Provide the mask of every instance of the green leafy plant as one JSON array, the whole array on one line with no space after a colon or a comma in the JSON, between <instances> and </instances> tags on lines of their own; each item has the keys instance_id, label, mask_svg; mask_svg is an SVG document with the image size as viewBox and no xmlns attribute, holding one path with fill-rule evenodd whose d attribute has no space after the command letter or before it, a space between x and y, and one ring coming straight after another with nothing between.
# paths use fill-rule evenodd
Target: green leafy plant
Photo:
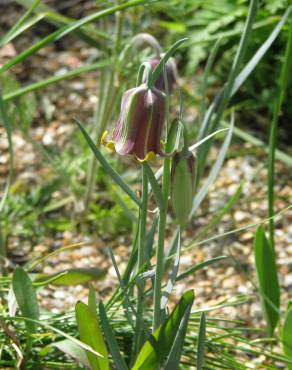
<instances>
[{"instance_id":1,"label":"green leafy plant","mask_svg":"<svg viewBox=\"0 0 292 370\"><path fill-rule=\"evenodd\" d=\"M265 355L266 361L261 368L274 369L280 364L291 366L291 308L287 310L281 337L285 355L267 348L270 338L252 342L243 333L258 334L257 330L244 327L244 322L209 317L208 311L249 303L248 297L241 295L220 302L214 307L193 310L194 294L192 290L186 291L177 303L171 302L176 283L202 269L224 260L228 261L228 257L223 255L212 257L184 271L179 271L181 254L194 247L222 236L216 235L204 240L200 239L216 226L237 202L242 192L243 184L239 184L233 196L222 209L217 212L209 224L199 231L194 242L184 247L184 232L204 201L225 160L235 130L235 112L229 110L231 99L251 74L277 37L292 11L288 8L274 29L243 68L253 28L263 27L256 23L258 1L251 0L248 11L245 3L225 4L225 13L218 23L211 13L218 12L218 6L211 1L212 9L206 9L201 1L195 3L171 1L167 6L175 19L174 5L178 5L177 16L188 14L199 6L203 8L200 38L215 39L212 34L224 25L228 26L248 15L244 24L234 31L241 36L226 82L208 107L207 88L215 58L221 47L220 41L210 54L203 80L200 128L196 140L184 119L182 94L178 105L175 94L176 90L172 57L185 47L191 55L194 38L177 40L164 54L157 40L148 34L131 35L124 43L122 37L126 19L124 11L146 4L149 12L167 8L164 3L139 0L124 2L102 9L78 20L73 20L36 1L17 0L28 9L7 34L1 38L0 45L6 44L44 18L57 29L17 55L1 67L0 72L5 73L47 45L71 34L100 49L101 59L60 76L53 76L27 86L16 86L6 91L1 91L0 104L1 116L7 136L10 159L10 171L0 206L2 226L23 215L23 207L32 216L30 223L42 213L51 213L82 197L85 207L82 222L98 222L102 232L116 236L125 230L129 232L133 226L133 242L126 268L121 273L112 249L107 250L117 276L118 286L110 298L97 301L94 288L90 286L88 302L76 302L75 311L58 315L39 309L36 291L49 285L66 286L92 282L104 278L106 271L96 267L70 269L49 275L36 273L35 268L51 256L77 245L61 248L15 269L11 276L4 269L0 281L1 302L0 307L0 366L34 368L89 368L97 370L115 368L123 370L188 369L195 366L199 369L250 369L253 356ZM19 200L12 197L13 149L11 135L18 117L24 119L26 134L31 120L31 106L24 97L42 88L95 69L100 69L99 98L92 127L76 118L83 144L80 151L90 151L92 159L86 167L87 158L76 158L70 169L70 155L67 163L53 159L50 164L59 174L58 179L48 186L41 188L22 203L15 218L9 218L9 212ZM265 312L269 335L273 334L279 320L280 296L273 243L265 237L263 225L257 231L254 246L259 288ZM276 216L273 210L273 174L277 119L283 99L290 62L290 37L282 72L279 98L276 102L270 143L270 239L273 233L272 222ZM101 141L110 149L122 156L131 156L136 178L141 177L141 184L133 186L133 178L126 176L100 145ZM107 208L92 202L97 176L97 162L103 172L99 184L112 189L107 195L113 205ZM59 214L56 218L46 219L45 225L52 230L67 230L73 222ZM117 109L121 94L124 90L117 124L109 141L103 133ZM68 191L74 193L59 203L53 201L52 193L64 184L70 185ZM216 137L223 141L214 162L209 169L209 155ZM150 57L145 50L140 54L145 58L138 71L139 56L135 48L140 43L151 47ZM161 25L168 29L183 29L180 21L171 22L161 20ZM7 260L6 245L0 228L1 259ZM104 31L100 31L92 22L99 22L111 14L110 23L103 22ZM70 181L72 166L83 173L83 185L75 174ZM126 89L135 82L129 76L133 70L137 71L136 87ZM113 37L108 30L113 24L117 27ZM172 233L172 240L167 251L168 233ZM274 7L270 3L269 11L277 11L282 6ZM161 168L151 161L157 156ZM239 230L233 230L222 235L229 235ZM44 156L50 155L39 148ZM7 226L4 234L10 234ZM195 22L187 27L198 26ZM112 225L107 226L106 217ZM230 114L230 123L225 122Z\"/></svg>"}]
</instances>

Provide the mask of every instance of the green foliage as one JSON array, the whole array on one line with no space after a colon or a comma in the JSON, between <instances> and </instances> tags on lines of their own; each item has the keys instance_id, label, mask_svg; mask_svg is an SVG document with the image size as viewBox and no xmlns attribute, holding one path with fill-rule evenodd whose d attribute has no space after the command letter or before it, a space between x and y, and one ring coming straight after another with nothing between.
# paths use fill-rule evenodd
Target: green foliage
<instances>
[{"instance_id":1,"label":"green foliage","mask_svg":"<svg viewBox=\"0 0 292 370\"><path fill-rule=\"evenodd\" d=\"M105 344L103 340L103 336L100 329L99 322L95 306L89 306L82 302L78 302L75 307L75 312L78 329L81 340L85 343L89 345L102 356L96 356L89 352L87 352L87 356L89 361L91 365L92 370L109 370L109 363L107 350Z\"/></svg>"},{"instance_id":2,"label":"green foliage","mask_svg":"<svg viewBox=\"0 0 292 370\"><path fill-rule=\"evenodd\" d=\"M131 43L137 31L154 26L170 47L153 73L154 77L162 72L164 62L180 47L180 57L187 73L192 73L208 54L212 43L221 38L211 53L203 80L200 130L198 140L189 150L196 150L199 164L198 186L205 175L212 143L231 103L241 107L246 106L246 101L231 99L250 75L276 39L291 12L289 7L271 34L269 26L275 23L286 7L285 1L264 1L255 19L257 1L237 0L153 1L135 0L119 3L115 6L108 0L98 5L98 10L76 21L63 15L43 4L29 0L16 0L28 9L0 41L0 46L8 43L44 19L57 29L9 60L0 70L1 98L0 102L1 118L8 136L10 161L10 173L0 207L1 255L5 258L4 242L12 235L38 239L49 233L68 230L94 232L111 239L130 232L133 226L137 225L131 253L124 275L121 276L112 251L110 255L120 284L106 305L100 302L98 315L94 290L90 288L88 304L77 302L74 312L58 315L40 312L34 287L84 284L104 277L105 272L95 268L73 269L50 275L40 275L32 282L23 268L17 267L12 275L0 277L0 359L0 367L51 368L56 367L80 368L70 360L95 370L109 369L111 364L119 370L151 370L162 367L168 370L187 369L196 364L198 369L211 369L222 368L243 370L250 366L251 357L265 355L268 361L262 367L272 369L281 364L291 364L291 307L287 311L282 334L286 357L265 348L270 339L262 338L263 345L257 342L251 343L242 333L258 333L245 327L245 322L206 318L202 310L191 313L194 296L192 291L186 292L169 316L166 306L176 282L227 257L213 257L178 274L182 242L179 228L174 234L173 242L166 257L164 244L168 239L168 210L170 158L164 159L164 167L155 174L151 164L144 164L142 197L131 185L138 177L136 168L120 175L124 167L99 148L100 135L114 116L119 99L125 85L133 81L132 69L139 60L150 56L148 47L140 53ZM77 119L80 131L65 148L46 149L33 141L29 134L37 102L35 92L45 87L95 69L101 69L98 76L99 92L93 126L85 126ZM23 62L45 46L72 34L98 49L98 61L71 71L61 76L52 76L22 87L13 76L12 66ZM265 236L263 227L258 228L254 246L257 271L263 308L271 336L279 320L280 296L274 252ZM21 130L22 136L32 144L51 171L49 177L32 185L18 178L12 183L12 130ZM277 70L270 61L277 61L282 57L277 48L288 38L284 28L279 42L271 49L273 56L268 55L243 92L247 98L253 97L253 106L266 107L275 99L276 89L273 79ZM207 178L188 205L195 215L215 180L225 160L234 130L234 114L228 131ZM242 191L241 183L235 194L203 230L201 235L215 227L236 203ZM166 152L180 149L180 129L177 118L167 134ZM207 110L208 80L214 82L219 80L222 87ZM215 309L248 303L244 295L216 304ZM13 312L13 301L7 293L12 288L22 317L8 315L8 306ZM289 85L288 61L281 80L282 86ZM49 256L45 256L29 266L31 271ZM156 216L152 217L152 202L158 207ZM173 111L176 100L166 97ZM190 38L177 41L177 32ZM93 153L93 166L86 164ZM183 108L180 102L179 120L183 115ZM148 305L152 297L154 302L154 310ZM151 259L156 248L156 262ZM21 353L24 348L26 352L23 360ZM166 271L170 277L165 283ZM75 339L78 331L81 341ZM157 245L155 235L158 227ZM162 187L159 179L162 173ZM147 221L152 222L150 230ZM170 262L174 256L173 268ZM127 48L132 49L127 56Z\"/></svg>"},{"instance_id":3,"label":"green foliage","mask_svg":"<svg viewBox=\"0 0 292 370\"><path fill-rule=\"evenodd\" d=\"M65 270L65 271L50 275L44 274L38 275L34 281L34 285L45 285L52 284L58 286L70 286L82 284L92 281L99 280L105 277L107 271L97 268L77 268L73 269Z\"/></svg>"},{"instance_id":4,"label":"green foliage","mask_svg":"<svg viewBox=\"0 0 292 370\"><path fill-rule=\"evenodd\" d=\"M197 355L197 370L201 370L203 369L205 353L205 349L206 331L206 324L205 315L203 312L200 319L199 336L198 336Z\"/></svg>"},{"instance_id":5,"label":"green foliage","mask_svg":"<svg viewBox=\"0 0 292 370\"><path fill-rule=\"evenodd\" d=\"M166 358L170 353L173 344L177 335L180 335L179 330L182 320L186 326L194 298L194 295L192 291L187 291L182 297L167 320L153 333L152 337L147 340L140 352L134 365L131 370L153 370L162 365ZM184 336L180 336L179 339L180 343L184 341Z\"/></svg>"},{"instance_id":6,"label":"green foliage","mask_svg":"<svg viewBox=\"0 0 292 370\"><path fill-rule=\"evenodd\" d=\"M288 305L287 311L284 319L284 323L282 331L282 339L284 351L284 352L292 361L292 306L290 305L291 306ZM289 369L290 370L292 369L292 365L288 365Z\"/></svg>"},{"instance_id":7,"label":"green foliage","mask_svg":"<svg viewBox=\"0 0 292 370\"><path fill-rule=\"evenodd\" d=\"M269 334L272 336L279 319L280 293L274 252L265 235L263 226L259 226L256 233L254 244L255 261L260 293L262 302L262 307L264 312Z\"/></svg>"},{"instance_id":8,"label":"green foliage","mask_svg":"<svg viewBox=\"0 0 292 370\"><path fill-rule=\"evenodd\" d=\"M22 315L27 318L35 320L39 320L39 308L37 299L35 291L31 281L28 275L22 267L17 267L13 275L13 282L12 280L13 291L19 308ZM28 332L33 333L37 331L37 326L35 322L26 321L25 323Z\"/></svg>"}]
</instances>

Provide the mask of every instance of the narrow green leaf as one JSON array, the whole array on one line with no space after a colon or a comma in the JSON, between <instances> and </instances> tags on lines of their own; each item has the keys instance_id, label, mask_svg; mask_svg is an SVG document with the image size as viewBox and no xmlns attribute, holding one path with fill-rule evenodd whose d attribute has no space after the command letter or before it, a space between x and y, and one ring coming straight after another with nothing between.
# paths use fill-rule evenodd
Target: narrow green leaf
<instances>
[{"instance_id":1,"label":"narrow green leaf","mask_svg":"<svg viewBox=\"0 0 292 370\"><path fill-rule=\"evenodd\" d=\"M269 145L268 168L268 207L269 217L272 217L274 214L274 197L275 168L274 170L275 162L275 153L277 144L278 128L278 121L285 95L288 82L289 82L289 75L291 74L292 66L292 18L290 21L288 38L285 52L284 61L281 68L277 94L274 103L273 112L273 116L270 128ZM274 220L271 218L269 222L269 240L272 248L274 249Z\"/></svg>"},{"instance_id":2,"label":"narrow green leaf","mask_svg":"<svg viewBox=\"0 0 292 370\"><path fill-rule=\"evenodd\" d=\"M207 136L202 139L189 147L190 152L191 151L195 151L195 149L196 149L204 143L216 135L225 131L227 130L225 129L227 128L218 130ZM156 170L155 177L157 181L162 175L163 171L163 167L161 167L157 172ZM233 126L231 124L229 129L228 127L228 130L231 130Z\"/></svg>"},{"instance_id":3,"label":"narrow green leaf","mask_svg":"<svg viewBox=\"0 0 292 370\"><path fill-rule=\"evenodd\" d=\"M199 333L198 337L197 350L197 370L203 370L205 353L205 343L206 329L206 325L205 316L204 312L202 312L200 320Z\"/></svg>"},{"instance_id":4,"label":"narrow green leaf","mask_svg":"<svg viewBox=\"0 0 292 370\"><path fill-rule=\"evenodd\" d=\"M161 73L163 68L163 64L164 66L168 60L175 52L180 46L188 40L188 38L184 38L180 40L179 40L173 44L163 56L160 61L158 65L155 68L152 74L153 81L155 82L158 77Z\"/></svg>"},{"instance_id":5,"label":"narrow green leaf","mask_svg":"<svg viewBox=\"0 0 292 370\"><path fill-rule=\"evenodd\" d=\"M282 340L283 344L284 352L288 358L292 360L292 307L290 304L290 308L288 304L288 309L285 316L283 328L282 333ZM288 365L289 370L292 370L292 365Z\"/></svg>"},{"instance_id":6,"label":"narrow green leaf","mask_svg":"<svg viewBox=\"0 0 292 370\"><path fill-rule=\"evenodd\" d=\"M233 134L238 137L251 144L254 146L257 146L262 147L265 152L268 153L269 151L268 145L263 141L255 137L244 130L241 129L237 127L233 127ZM277 160L281 161L285 164L290 167L292 167L292 156L278 149L276 149L276 151L275 155ZM229 123L222 121L221 122L221 126L228 128L230 127Z\"/></svg>"},{"instance_id":7,"label":"narrow green leaf","mask_svg":"<svg viewBox=\"0 0 292 370\"><path fill-rule=\"evenodd\" d=\"M193 216L199 207L201 203L207 194L210 187L216 178L221 168L227 153L232 137L233 130L234 124L234 115L232 115L230 127L230 129L225 139L219 152L216 160L212 168L208 177L205 181L198 193L196 195L193 202L193 208L192 206L191 216Z\"/></svg>"},{"instance_id":8,"label":"narrow green leaf","mask_svg":"<svg viewBox=\"0 0 292 370\"><path fill-rule=\"evenodd\" d=\"M260 225L257 230L254 243L255 262L261 297L263 310L267 324L269 335L272 335L279 319L280 293L274 253L265 235L264 229L262 225Z\"/></svg>"},{"instance_id":9,"label":"narrow green leaf","mask_svg":"<svg viewBox=\"0 0 292 370\"><path fill-rule=\"evenodd\" d=\"M37 320L39 319L39 308L37 299L35 291L31 280L28 275L22 267L16 267L15 271L12 278L12 285L14 294L20 311L23 316L30 319ZM29 332L33 333L37 331L37 324L33 322L26 321L26 327Z\"/></svg>"},{"instance_id":10,"label":"narrow green leaf","mask_svg":"<svg viewBox=\"0 0 292 370\"><path fill-rule=\"evenodd\" d=\"M152 335L152 340L155 339L157 344L155 347L159 349L156 352L149 339L146 341L141 350L132 369L133 370L153 370L162 365L166 358L170 353L175 340L176 335L180 327L181 323L185 316L186 312L190 312L189 311L193 303L194 297L193 291L187 291L182 297L179 302L176 306L167 320L163 324L158 327Z\"/></svg>"},{"instance_id":11,"label":"narrow green leaf","mask_svg":"<svg viewBox=\"0 0 292 370\"><path fill-rule=\"evenodd\" d=\"M176 281L177 275L179 268L180 257L181 247L181 239L180 230L178 235L175 253L175 258L171 272L170 272L168 281L164 290L162 293L161 302L161 311L165 311L164 310L166 306L170 295L172 291Z\"/></svg>"},{"instance_id":12,"label":"narrow green leaf","mask_svg":"<svg viewBox=\"0 0 292 370\"><path fill-rule=\"evenodd\" d=\"M107 344L114 362L115 366L117 370L128 370L128 368L119 350L119 348L111 327L109 323L107 315L103 304L100 300L99 307L99 312L101 323L105 336Z\"/></svg>"},{"instance_id":13,"label":"narrow green leaf","mask_svg":"<svg viewBox=\"0 0 292 370\"><path fill-rule=\"evenodd\" d=\"M218 225L222 219L227 213L228 215L230 211L237 202L239 199L242 193L243 187L243 182L241 182L235 192L227 202L223 208L218 211L207 225L200 230L199 231L196 236L196 240L198 240L205 236L208 231Z\"/></svg>"},{"instance_id":14,"label":"narrow green leaf","mask_svg":"<svg viewBox=\"0 0 292 370\"><path fill-rule=\"evenodd\" d=\"M140 207L141 203L140 201L136 195L132 190L124 181L120 176L110 165L105 158L98 149L80 121L76 118L75 119L75 120L79 127L90 148L94 154L96 158L100 163L103 168L107 173L115 182L121 189L125 191L134 202Z\"/></svg>"},{"instance_id":15,"label":"narrow green leaf","mask_svg":"<svg viewBox=\"0 0 292 370\"><path fill-rule=\"evenodd\" d=\"M221 44L221 39L219 38L215 43L213 47L212 48L207 60L206 66L204 70L202 86L201 93L200 115L202 117L206 116L205 115L206 105L206 97L207 93L208 79L214 64L214 62L218 52L220 44Z\"/></svg>"},{"instance_id":16,"label":"narrow green leaf","mask_svg":"<svg viewBox=\"0 0 292 370\"><path fill-rule=\"evenodd\" d=\"M26 94L46 87L58 82L78 76L83 73L95 70L106 67L110 64L110 60L106 59L98 62L82 66L65 73L47 78L20 88L14 91L12 91L4 95L3 98L4 101L9 101Z\"/></svg>"},{"instance_id":17,"label":"narrow green leaf","mask_svg":"<svg viewBox=\"0 0 292 370\"><path fill-rule=\"evenodd\" d=\"M225 259L229 258L231 257L225 256L217 256L219 257L215 257L202 262L190 268L179 275L177 276L176 281L179 281L196 272L206 267Z\"/></svg>"},{"instance_id":18,"label":"narrow green leaf","mask_svg":"<svg viewBox=\"0 0 292 370\"><path fill-rule=\"evenodd\" d=\"M77 285L86 283L90 281L95 281L104 278L106 274L106 270L102 270L98 268L76 268L74 269L66 270L55 274L49 275L43 274L34 281L34 284L38 285L42 285L51 284L59 286L63 286Z\"/></svg>"},{"instance_id":19,"label":"narrow green leaf","mask_svg":"<svg viewBox=\"0 0 292 370\"><path fill-rule=\"evenodd\" d=\"M214 132L217 128L221 120L223 114L230 100L232 88L233 88L239 69L247 48L247 45L251 35L252 28L257 10L258 4L258 0L251 0L249 5L249 9L247 17L245 23L238 48L235 55L228 77L227 81L224 87L221 91L218 96L215 97L216 105L217 107L215 117L211 121L212 115L211 113L209 120L204 124L204 129L200 133L200 138L204 137L208 134ZM200 147L198 154L198 178L200 179L204 169L208 153L212 143L212 141L208 141L204 146ZM215 109L215 103L214 105L214 111Z\"/></svg>"},{"instance_id":20,"label":"narrow green leaf","mask_svg":"<svg viewBox=\"0 0 292 370\"><path fill-rule=\"evenodd\" d=\"M10 118L8 113L8 109L6 104L3 99L2 95L1 86L0 88L0 118L2 119L7 136L8 143L9 157L9 173L7 177L7 180L4 192L2 198L0 202L0 212L1 212L5 204L9 191L12 180L13 172L13 162L14 154L13 150L12 133L12 126Z\"/></svg>"},{"instance_id":21,"label":"narrow green leaf","mask_svg":"<svg viewBox=\"0 0 292 370\"><path fill-rule=\"evenodd\" d=\"M290 15L292 10L292 6L289 6L278 23L273 30L266 40L261 46L239 74L236 78L231 92L231 98L235 94L250 75L258 64L265 54L269 49L281 31L283 26L287 21Z\"/></svg>"},{"instance_id":22,"label":"narrow green leaf","mask_svg":"<svg viewBox=\"0 0 292 370\"><path fill-rule=\"evenodd\" d=\"M99 325L96 314L86 304L82 302L78 302L75 307L75 312L78 329L81 341L88 345L93 349L101 355L99 357L93 354L88 351L86 352L88 360L90 363L92 370L105 370L109 369L109 362L106 348L104 343L103 338Z\"/></svg>"},{"instance_id":23,"label":"narrow green leaf","mask_svg":"<svg viewBox=\"0 0 292 370\"><path fill-rule=\"evenodd\" d=\"M48 44L57 40L58 40L72 32L89 23L119 11L142 4L146 1L144 0L134 0L100 11L96 12L62 27L58 30L50 34L19 54L4 65L0 69L0 73L1 73L9 69L13 66L26 59L31 55L35 53L42 48Z\"/></svg>"},{"instance_id":24,"label":"narrow green leaf","mask_svg":"<svg viewBox=\"0 0 292 370\"><path fill-rule=\"evenodd\" d=\"M12 27L0 40L0 47L2 47L11 41L18 35L23 32L35 22L29 21L31 22L27 22L27 21L33 12L34 10L40 2L40 0L35 0L31 5L29 8L20 18ZM38 18L40 18L39 15Z\"/></svg>"}]
</instances>

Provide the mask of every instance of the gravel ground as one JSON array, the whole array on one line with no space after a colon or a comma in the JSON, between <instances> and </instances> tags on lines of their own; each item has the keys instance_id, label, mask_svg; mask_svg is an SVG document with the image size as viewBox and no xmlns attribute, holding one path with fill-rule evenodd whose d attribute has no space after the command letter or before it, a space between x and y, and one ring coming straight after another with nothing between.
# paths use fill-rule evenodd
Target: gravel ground
<instances>
[{"instance_id":1,"label":"gravel ground","mask_svg":"<svg viewBox=\"0 0 292 370\"><path fill-rule=\"evenodd\" d=\"M249 303L236 307L230 307L220 310L220 316L232 319L242 319L250 326L262 324L262 314L255 286L256 282L253 257L253 242L255 227L247 229L212 241L206 242L187 251L181 256L181 271L214 256L233 254L233 258L222 261L189 277L177 285L172 300L178 299L184 290L192 288L196 291L195 308L212 306L225 299L229 299L238 293L251 295ZM232 153L245 150L247 155L233 156L226 160L217 180L210 190L208 196L191 225L185 233L183 246L189 245L197 236L202 228L209 223L215 212L223 207L236 190L240 182L243 181L243 192L237 204L212 231L196 241L259 222L267 217L267 171L264 165L266 159L265 155L254 156L249 154L250 144L235 142L232 146ZM105 247L112 246L121 270L125 267L130 251L129 236L122 236L115 240L102 237L102 232L90 237L83 233L65 231L59 234L53 239L48 237L34 243L33 250L27 241L22 242L18 237L10 237L8 246L14 263L23 263L27 258L43 255L62 246L78 242L84 243L80 247L65 251L47 260L43 267L44 273L54 273L73 267L96 267L108 270L106 278L95 283L97 290L101 297L108 297L118 283ZM35 141L47 148L62 148L67 145L74 130L73 117L76 113L82 120L90 118L97 100L96 91L97 72L91 72L47 88L36 94L37 108L34 113L31 135ZM75 40L70 45L70 50L64 50L64 44L57 46L51 45L41 50L38 54L21 65L14 67L13 71L22 84L35 81L55 73L61 73L75 68L96 55L95 49L85 48L82 43ZM37 151L23 136L16 127L13 134L15 156L14 165L15 169L14 186L20 186L26 189L39 184L43 184L50 175L50 168L40 157ZM275 234L277 258L281 288L282 307L284 310L292 294L292 213L289 209L277 221ZM87 297L87 288L80 286L66 288L50 286L39 293L43 308L57 312L72 308L76 301ZM281 163L276 163L276 196L275 211L279 212L292 203L292 186L291 170ZM8 155L7 140L4 130L0 126L0 185L2 190L6 179L8 168ZM1 49L0 54L0 65L31 43L29 35ZM210 153L212 158L216 158L217 148ZM61 193L55 192L56 201L62 197ZM10 23L14 19L11 12Z\"/></svg>"}]
</instances>

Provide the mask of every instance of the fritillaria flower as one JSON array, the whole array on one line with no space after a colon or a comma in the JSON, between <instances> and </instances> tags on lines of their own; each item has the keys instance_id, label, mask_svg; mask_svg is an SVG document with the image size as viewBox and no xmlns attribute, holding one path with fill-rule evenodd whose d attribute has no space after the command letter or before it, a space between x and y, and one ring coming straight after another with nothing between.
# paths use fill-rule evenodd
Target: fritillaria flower
<instances>
[{"instance_id":1,"label":"fritillaria flower","mask_svg":"<svg viewBox=\"0 0 292 370\"><path fill-rule=\"evenodd\" d=\"M154 86L158 89L164 92L166 92L165 79L166 76L167 81L167 89L169 94L171 94L173 90L173 86L177 80L177 73L176 66L175 62L173 58L171 58L166 62L165 66L165 70L166 74L165 78L163 71L160 73L158 77L154 83ZM147 62L149 63L152 70L154 70L161 60L157 57L156 57L151 59Z\"/></svg>"},{"instance_id":2,"label":"fritillaria flower","mask_svg":"<svg viewBox=\"0 0 292 370\"><path fill-rule=\"evenodd\" d=\"M195 188L196 166L195 158L191 152L182 150L184 151L175 154L172 159L171 176L171 189L170 197L173 210L176 218L179 224L184 227L188 221L190 213L191 213L193 197L195 192Z\"/></svg>"},{"instance_id":3,"label":"fritillaria flower","mask_svg":"<svg viewBox=\"0 0 292 370\"><path fill-rule=\"evenodd\" d=\"M113 133L112 141L108 142L105 141L105 134L101 140L109 147L115 150L118 154L122 155L133 154L139 161L143 161L153 159L156 154L163 155L160 142L165 118L166 106L166 98L165 94L154 87L149 87L146 83L125 92L122 98L120 115Z\"/></svg>"}]
</instances>

